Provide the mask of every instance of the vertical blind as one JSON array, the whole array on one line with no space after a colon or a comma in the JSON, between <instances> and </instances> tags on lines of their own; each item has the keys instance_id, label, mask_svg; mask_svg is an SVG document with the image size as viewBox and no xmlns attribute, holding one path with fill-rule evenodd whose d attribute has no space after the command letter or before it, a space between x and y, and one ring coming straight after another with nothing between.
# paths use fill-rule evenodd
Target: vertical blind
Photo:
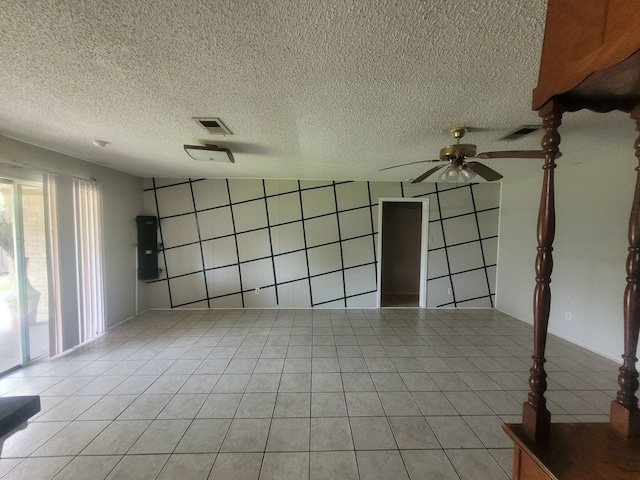
<instances>
[{"instance_id":1,"label":"vertical blind","mask_svg":"<svg viewBox=\"0 0 640 480\"><path fill-rule=\"evenodd\" d=\"M74 179L73 186L74 202L76 259L78 298L79 339L81 343L91 340L104 330L104 288L103 265L102 198L100 184Z\"/></svg>"},{"instance_id":2,"label":"vertical blind","mask_svg":"<svg viewBox=\"0 0 640 480\"><path fill-rule=\"evenodd\" d=\"M45 218L47 245L47 262L49 278L48 286L49 284L50 340L50 354L55 355L63 351L62 325L62 303L60 294L61 278L59 247L57 201L57 176L44 173Z\"/></svg>"},{"instance_id":3,"label":"vertical blind","mask_svg":"<svg viewBox=\"0 0 640 480\"><path fill-rule=\"evenodd\" d=\"M79 344L90 340L103 331L105 319L104 288L102 194L100 184L52 174L45 174L44 179L49 281L50 343L50 355L57 355Z\"/></svg>"}]
</instances>

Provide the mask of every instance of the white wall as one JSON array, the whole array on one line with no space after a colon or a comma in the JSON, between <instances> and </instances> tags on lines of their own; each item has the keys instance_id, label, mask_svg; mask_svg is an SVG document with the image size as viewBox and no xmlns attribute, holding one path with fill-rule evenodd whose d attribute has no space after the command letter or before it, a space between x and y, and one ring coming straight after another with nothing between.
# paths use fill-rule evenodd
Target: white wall
<instances>
[{"instance_id":1,"label":"white wall","mask_svg":"<svg viewBox=\"0 0 640 480\"><path fill-rule=\"evenodd\" d=\"M145 203L148 210L156 207L165 251L161 253L162 278L147 285L150 308L303 307L376 307L378 198L426 197L430 198L427 306L492 307L494 289L500 185L478 184L472 186L426 183L415 185L392 182L341 182L284 180L150 179L145 181Z\"/></svg>"},{"instance_id":2,"label":"white wall","mask_svg":"<svg viewBox=\"0 0 640 480\"><path fill-rule=\"evenodd\" d=\"M101 183L103 195L106 308L106 324L107 328L136 314L135 293L136 282L135 257L137 238L135 222L135 216L143 213L142 182L141 178L27 144L0 135L0 174L22 178L34 178L33 173L26 170L44 171L87 179L95 179ZM145 289L140 287L141 296L138 307L143 310L146 306ZM2 162L15 163L28 166L22 169L10 167Z\"/></svg>"},{"instance_id":3,"label":"white wall","mask_svg":"<svg viewBox=\"0 0 640 480\"><path fill-rule=\"evenodd\" d=\"M551 286L552 300L549 331L619 362L623 347L623 329L622 302L625 285L625 264L627 253L627 230L635 180L635 159L633 155L633 124L628 120L619 128L620 114L602 115L599 124L590 129L580 124L580 115L574 123L573 114L567 114L561 128L563 157L556 162L556 202L557 224L553 255L554 263ZM529 323L533 321L534 264L536 252L536 225L542 178L542 170L537 177L518 181L505 181L502 188L497 285L497 309ZM594 136L601 141L587 152L579 141L586 136ZM571 321L565 319L565 312L571 312Z\"/></svg>"}]
</instances>

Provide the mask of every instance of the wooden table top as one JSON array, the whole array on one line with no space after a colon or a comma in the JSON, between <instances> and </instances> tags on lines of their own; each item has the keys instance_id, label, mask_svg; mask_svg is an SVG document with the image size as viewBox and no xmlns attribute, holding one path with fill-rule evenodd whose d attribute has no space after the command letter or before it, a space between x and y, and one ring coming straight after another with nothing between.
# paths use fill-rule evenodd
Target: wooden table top
<instances>
[{"instance_id":1,"label":"wooden table top","mask_svg":"<svg viewBox=\"0 0 640 480\"><path fill-rule=\"evenodd\" d=\"M531 442L524 434L521 424L504 424L503 428L509 437L525 451L549 475L560 480L640 480L640 439L626 440L612 430L608 423L558 423L551 425L549 446L544 447Z\"/></svg>"}]
</instances>

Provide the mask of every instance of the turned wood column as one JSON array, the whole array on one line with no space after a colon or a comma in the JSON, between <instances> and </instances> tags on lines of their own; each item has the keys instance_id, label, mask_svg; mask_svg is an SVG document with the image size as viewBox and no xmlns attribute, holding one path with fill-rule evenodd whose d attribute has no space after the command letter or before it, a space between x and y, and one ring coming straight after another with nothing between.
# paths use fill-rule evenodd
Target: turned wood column
<instances>
[{"instance_id":1,"label":"turned wood column","mask_svg":"<svg viewBox=\"0 0 640 480\"><path fill-rule=\"evenodd\" d=\"M624 346L623 363L619 370L618 382L620 389L615 400L611 403L610 423L613 428L625 437L640 437L640 415L636 393L639 387L638 374L636 368L638 339L640 326L640 136L635 141L635 155L638 159L639 164L636 168L636 180L635 191L629 223L628 238L629 243L628 254L626 263L627 283L624 294L623 312L624 316ZM631 118L636 121L636 128L640 133L640 105L631 112Z\"/></svg>"},{"instance_id":2,"label":"turned wood column","mask_svg":"<svg viewBox=\"0 0 640 480\"><path fill-rule=\"evenodd\" d=\"M534 314L534 333L533 364L530 370L529 383L530 389L528 400L524 403L522 423L525 434L537 443L548 443L551 416L546 406L545 392L547 388L545 364L545 352L551 300L550 282L553 267L552 246L555 234L554 171L556 166L555 157L559 150L560 137L557 130L561 123L562 111L557 102L551 101L540 109L539 114L543 119L544 136L542 140L542 147L545 154L543 169L543 180L537 227L537 252L535 264Z\"/></svg>"}]
</instances>

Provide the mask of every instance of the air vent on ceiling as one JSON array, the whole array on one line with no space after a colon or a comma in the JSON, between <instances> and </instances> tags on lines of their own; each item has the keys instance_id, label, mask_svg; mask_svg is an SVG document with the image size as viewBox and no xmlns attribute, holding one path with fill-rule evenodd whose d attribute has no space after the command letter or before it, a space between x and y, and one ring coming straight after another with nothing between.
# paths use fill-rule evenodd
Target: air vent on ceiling
<instances>
[{"instance_id":1,"label":"air vent on ceiling","mask_svg":"<svg viewBox=\"0 0 640 480\"><path fill-rule=\"evenodd\" d=\"M200 125L210 133L216 135L233 135L232 133L220 119L216 117L194 117L193 119Z\"/></svg>"},{"instance_id":2,"label":"air vent on ceiling","mask_svg":"<svg viewBox=\"0 0 640 480\"><path fill-rule=\"evenodd\" d=\"M541 129L542 129L542 125L524 125L513 132L507 135L499 140L516 140L528 135Z\"/></svg>"}]
</instances>

